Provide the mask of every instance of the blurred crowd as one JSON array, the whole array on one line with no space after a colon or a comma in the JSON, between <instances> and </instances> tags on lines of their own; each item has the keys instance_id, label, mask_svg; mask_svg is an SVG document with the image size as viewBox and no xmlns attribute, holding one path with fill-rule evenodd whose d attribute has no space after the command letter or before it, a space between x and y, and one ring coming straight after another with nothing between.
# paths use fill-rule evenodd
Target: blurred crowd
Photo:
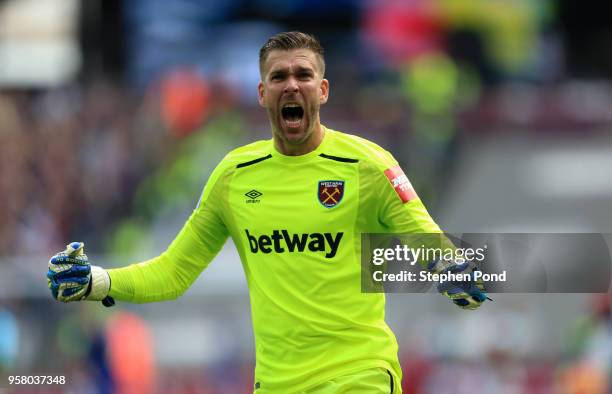
<instances>
[{"instance_id":1,"label":"blurred crowd","mask_svg":"<svg viewBox=\"0 0 612 394\"><path fill-rule=\"evenodd\" d=\"M29 341L21 346L18 354L15 344L19 342L17 323L11 312L17 305L0 308L0 376L19 370L65 375L69 382L60 392L99 393L137 392L141 393L214 394L220 393L235 394L250 392L253 382L254 355L235 346L225 346L222 332L200 331L197 336L210 336L209 347L201 351L219 356L202 363L171 361L160 352L159 329L141 313L122 310L93 310L91 305L74 307L71 313L54 314L62 305L45 313L47 324L44 331L34 326L22 326L21 335L28 335ZM610 311L612 300L609 295L590 296L586 313L573 319L570 330L563 334L564 352L554 356L524 348L522 341L528 342L532 333L528 329L519 329L520 333L486 332L481 335L495 340L487 345L480 344L477 337L465 342L449 333L448 326L435 328L439 333L421 333L415 342L403 340L406 332L397 332L400 342L400 358L403 371L402 391L407 394L481 393L528 394L603 394L609 392L612 369L612 321ZM186 336L182 341L175 337L176 344L185 342L199 348L202 342ZM35 322L38 317L26 312L21 319L21 325ZM510 336L519 341L519 346L508 346L504 341ZM241 335L246 327L227 328L234 335ZM31 311L41 306L22 304L22 308ZM38 342L44 344L44 354L37 350ZM494 326L488 321L482 329L486 330ZM497 317L508 320L500 312ZM520 327L520 322L508 328ZM521 320L520 312L514 316Z\"/></svg>"},{"instance_id":2,"label":"blurred crowd","mask_svg":"<svg viewBox=\"0 0 612 394\"><path fill-rule=\"evenodd\" d=\"M156 155L161 145L153 143L155 135L154 130L148 130L147 138L139 137L135 124L139 121L134 116L137 106L125 91L104 81L84 88L77 85L55 90L32 93L18 91L1 93L0 98L0 190L3 202L0 206L0 255L48 254L70 239L86 236L90 231L98 231L112 225L113 219L128 212L131 194L144 173L158 164Z\"/></svg>"}]
</instances>

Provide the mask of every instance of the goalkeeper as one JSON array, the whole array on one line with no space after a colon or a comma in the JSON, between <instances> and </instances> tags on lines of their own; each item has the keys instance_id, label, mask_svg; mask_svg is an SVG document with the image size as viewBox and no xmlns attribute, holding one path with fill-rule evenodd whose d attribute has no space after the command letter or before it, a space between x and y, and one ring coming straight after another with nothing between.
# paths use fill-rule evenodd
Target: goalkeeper
<instances>
[{"instance_id":1,"label":"goalkeeper","mask_svg":"<svg viewBox=\"0 0 612 394\"><path fill-rule=\"evenodd\" d=\"M89 265L81 243L73 243L49 261L48 279L52 294L59 301L102 300L109 306L114 300L141 303L175 299L185 292L216 255L230 235L238 249L249 288L256 348L255 393L401 393L401 376L396 339L384 320L385 295L381 293L362 293L360 278L360 233L441 233L392 155L370 141L325 127L320 123L319 110L329 97L329 81L324 78L325 66L322 47L314 37L300 32L287 32L271 37L260 50L259 63L261 80L258 86L259 104L266 110L272 131L272 139L255 142L228 153L209 178L196 208L167 250L151 260L116 269L105 269ZM485 299L481 289L473 283L439 289L461 307L475 310ZM436 271L465 269L446 264L431 266Z\"/></svg>"}]
</instances>

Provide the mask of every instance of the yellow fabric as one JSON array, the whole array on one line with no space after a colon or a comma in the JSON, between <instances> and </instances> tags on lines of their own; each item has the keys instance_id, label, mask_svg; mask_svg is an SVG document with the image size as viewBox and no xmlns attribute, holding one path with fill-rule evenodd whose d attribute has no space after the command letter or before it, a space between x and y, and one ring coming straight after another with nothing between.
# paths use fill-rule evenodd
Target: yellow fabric
<instances>
[{"instance_id":1,"label":"yellow fabric","mask_svg":"<svg viewBox=\"0 0 612 394\"><path fill-rule=\"evenodd\" d=\"M338 377L300 392L300 394L402 394L401 384L398 379L390 371L380 368L373 368ZM253 394L266 394L270 393L264 389L256 389ZM287 390L287 394L291 392Z\"/></svg>"},{"instance_id":2,"label":"yellow fabric","mask_svg":"<svg viewBox=\"0 0 612 394\"><path fill-rule=\"evenodd\" d=\"M249 287L256 347L255 383L269 392L282 393L299 390L358 371L375 368L392 371L401 381L401 370L397 357L398 347L395 337L385 322L385 295L381 293L362 293L361 288L361 233L406 233L441 232L417 197L404 203L384 172L398 165L390 153L369 141L325 128L325 136L320 146L314 151L302 156L285 156L276 151L271 140L257 142L230 152L214 171L205 188L200 202L181 231L165 253L147 262L109 271L112 281L110 295L116 299L134 302L148 302L177 298L188 288L218 252L229 235L237 247ZM321 182L337 185L322 193Z\"/></svg>"}]
</instances>

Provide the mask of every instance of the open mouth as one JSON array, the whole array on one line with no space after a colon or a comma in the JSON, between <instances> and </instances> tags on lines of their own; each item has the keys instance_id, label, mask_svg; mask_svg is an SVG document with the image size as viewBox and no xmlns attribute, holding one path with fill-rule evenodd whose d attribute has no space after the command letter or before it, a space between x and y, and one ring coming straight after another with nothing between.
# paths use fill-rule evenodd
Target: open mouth
<instances>
[{"instance_id":1,"label":"open mouth","mask_svg":"<svg viewBox=\"0 0 612 394\"><path fill-rule=\"evenodd\" d=\"M282 112L282 117L288 128L299 128L304 115L304 109L298 104L291 104L286 104L282 107L281 114Z\"/></svg>"}]
</instances>

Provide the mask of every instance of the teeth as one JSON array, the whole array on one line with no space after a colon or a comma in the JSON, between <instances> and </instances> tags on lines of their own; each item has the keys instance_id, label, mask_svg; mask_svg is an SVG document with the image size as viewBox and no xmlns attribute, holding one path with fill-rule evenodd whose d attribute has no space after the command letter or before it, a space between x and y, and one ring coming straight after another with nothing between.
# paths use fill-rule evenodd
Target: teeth
<instances>
[{"instance_id":1,"label":"teeth","mask_svg":"<svg viewBox=\"0 0 612 394\"><path fill-rule=\"evenodd\" d=\"M302 107L298 104L293 104L294 103L290 104L286 104L282 107L285 108L300 108Z\"/></svg>"}]
</instances>

